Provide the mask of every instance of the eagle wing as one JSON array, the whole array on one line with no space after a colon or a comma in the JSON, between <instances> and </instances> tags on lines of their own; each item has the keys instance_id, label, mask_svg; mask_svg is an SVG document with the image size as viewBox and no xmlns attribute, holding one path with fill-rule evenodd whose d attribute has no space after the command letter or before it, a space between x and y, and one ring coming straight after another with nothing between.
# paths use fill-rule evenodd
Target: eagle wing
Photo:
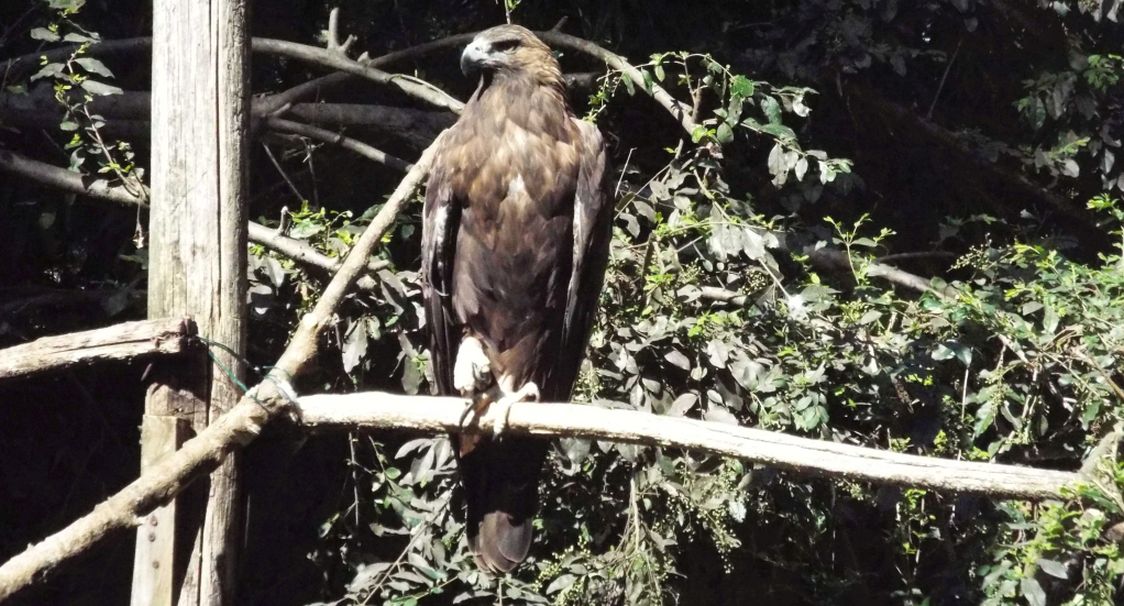
<instances>
[{"instance_id":1,"label":"eagle wing","mask_svg":"<svg viewBox=\"0 0 1124 606\"><path fill-rule=\"evenodd\" d=\"M422 218L426 228L422 230L422 259L421 266L424 306L431 337L431 348L430 353L433 372L440 394L454 394L453 377L454 357L459 346L459 336L452 306L453 261L461 213L460 206L454 199L448 172L449 163L441 161L442 154L438 153L428 180Z\"/></svg>"},{"instance_id":2,"label":"eagle wing","mask_svg":"<svg viewBox=\"0 0 1124 606\"><path fill-rule=\"evenodd\" d=\"M612 207L605 146L601 133L595 125L576 118L571 118L580 134L579 141L582 147L579 171L575 192L573 224L573 252L572 273L568 287L558 374L561 392L569 394L576 379L594 320L611 243Z\"/></svg>"}]
</instances>

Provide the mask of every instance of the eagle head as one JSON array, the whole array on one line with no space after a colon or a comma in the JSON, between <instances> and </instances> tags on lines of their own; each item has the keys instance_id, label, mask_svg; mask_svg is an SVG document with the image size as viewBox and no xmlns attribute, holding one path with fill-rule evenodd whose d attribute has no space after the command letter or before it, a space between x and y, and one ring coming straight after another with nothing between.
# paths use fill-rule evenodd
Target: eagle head
<instances>
[{"instance_id":1,"label":"eagle head","mask_svg":"<svg viewBox=\"0 0 1124 606\"><path fill-rule=\"evenodd\" d=\"M560 68L549 47L532 32L521 26L508 24L494 27L478 33L463 51L460 63L462 72L467 76L480 72L490 76L530 75L545 83L560 80L561 76Z\"/></svg>"}]
</instances>

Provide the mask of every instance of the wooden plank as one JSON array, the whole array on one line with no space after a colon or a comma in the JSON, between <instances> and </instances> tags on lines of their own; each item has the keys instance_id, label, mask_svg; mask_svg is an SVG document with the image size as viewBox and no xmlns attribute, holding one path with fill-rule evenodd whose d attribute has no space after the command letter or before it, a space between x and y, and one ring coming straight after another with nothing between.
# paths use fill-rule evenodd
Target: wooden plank
<instances>
[{"instance_id":1,"label":"wooden plank","mask_svg":"<svg viewBox=\"0 0 1124 606\"><path fill-rule=\"evenodd\" d=\"M188 347L188 337L195 334L194 322L184 319L155 319L123 323L100 329L40 338L32 342L0 350L0 380L77 366L109 361L126 360L145 355L173 355L183 353Z\"/></svg>"},{"instance_id":2,"label":"wooden plank","mask_svg":"<svg viewBox=\"0 0 1124 606\"><path fill-rule=\"evenodd\" d=\"M135 555L131 596L131 603L155 606L171 606L175 595L174 591L175 553L174 533L164 532L164 528L173 528L176 520L176 502L174 500L145 516L137 531L137 544ZM144 415L141 427L141 469L150 467L164 456L175 452L190 434L190 425L187 420L172 416Z\"/></svg>"},{"instance_id":3,"label":"wooden plank","mask_svg":"<svg viewBox=\"0 0 1124 606\"><path fill-rule=\"evenodd\" d=\"M150 315L190 314L198 325L200 334L233 350L235 355L212 348L217 363L239 377L245 374L238 357L245 349L247 146L250 111L248 73L249 43L245 0L154 0L153 9L151 210L148 303ZM236 551L241 535L238 522L237 457L230 457L210 479L206 509L202 515L179 515L179 523L177 544L193 544L176 603L209 606L233 603ZM150 391L145 413L155 415L172 414L189 418L197 434L239 400L239 390L223 372L209 365L204 371L183 376L170 369L159 374L160 384Z\"/></svg>"}]
</instances>

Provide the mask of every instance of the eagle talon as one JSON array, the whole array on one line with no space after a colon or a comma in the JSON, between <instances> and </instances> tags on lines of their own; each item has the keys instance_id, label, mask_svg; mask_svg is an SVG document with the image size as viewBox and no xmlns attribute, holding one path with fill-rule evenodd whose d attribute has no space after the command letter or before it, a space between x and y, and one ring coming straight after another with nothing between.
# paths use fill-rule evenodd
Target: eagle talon
<instances>
[{"instance_id":1,"label":"eagle talon","mask_svg":"<svg viewBox=\"0 0 1124 606\"><path fill-rule=\"evenodd\" d=\"M458 424L463 427L470 425L478 421L488 409L495 400L493 390L490 390L485 392L473 394L465 394L469 399L462 412Z\"/></svg>"},{"instance_id":2,"label":"eagle talon","mask_svg":"<svg viewBox=\"0 0 1124 606\"><path fill-rule=\"evenodd\" d=\"M516 402L533 401L538 401L540 397L540 392L538 386L533 382L529 382L517 391L506 395L495 401L490 407L495 407L497 414L492 431L494 440L498 440L507 429L511 406Z\"/></svg>"}]
</instances>

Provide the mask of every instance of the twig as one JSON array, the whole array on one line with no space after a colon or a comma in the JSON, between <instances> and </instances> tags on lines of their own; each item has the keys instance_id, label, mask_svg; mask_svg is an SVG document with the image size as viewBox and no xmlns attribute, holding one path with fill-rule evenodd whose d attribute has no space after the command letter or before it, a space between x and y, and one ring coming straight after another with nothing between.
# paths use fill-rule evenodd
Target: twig
<instances>
[{"instance_id":1,"label":"twig","mask_svg":"<svg viewBox=\"0 0 1124 606\"><path fill-rule=\"evenodd\" d=\"M656 415L640 411L602 409L595 406L570 404L515 403L509 410L506 431L512 435L598 439L655 446L686 449L739 458L800 473L931 489L1025 499L1055 498L1064 488L1084 479L1077 473L997 464L940 459L793 436L775 432L722 423ZM409 429L430 433L464 432L459 423L466 403L461 398L412 396L374 392L353 394L303 396L298 401L302 423L310 427L332 427L352 429ZM490 410L469 431L490 432L502 411Z\"/></svg>"},{"instance_id":2,"label":"twig","mask_svg":"<svg viewBox=\"0 0 1124 606\"><path fill-rule=\"evenodd\" d=\"M327 272L333 273L339 270L342 263L341 259L333 258L321 253L310 244L304 241L284 236L276 231L252 221L249 225L249 238L255 243L286 256L302 264L318 268ZM373 274L390 266L390 262L383 260L372 260L367 263L367 271Z\"/></svg>"},{"instance_id":3,"label":"twig","mask_svg":"<svg viewBox=\"0 0 1124 606\"><path fill-rule=\"evenodd\" d=\"M879 263L890 263L900 261L935 258L952 259L956 258L956 254L948 251L916 251L910 252L893 253L881 256L875 259Z\"/></svg>"},{"instance_id":4,"label":"twig","mask_svg":"<svg viewBox=\"0 0 1124 606\"><path fill-rule=\"evenodd\" d=\"M936 105L942 92L951 69L957 57L963 41L962 37L958 42L953 54L946 66L930 106L926 115L926 119L931 120Z\"/></svg>"},{"instance_id":5,"label":"twig","mask_svg":"<svg viewBox=\"0 0 1124 606\"><path fill-rule=\"evenodd\" d=\"M261 145L271 163L280 175L290 190L299 202L303 203L306 199L290 178L287 173L276 158L269 146L264 141Z\"/></svg>"}]
</instances>

